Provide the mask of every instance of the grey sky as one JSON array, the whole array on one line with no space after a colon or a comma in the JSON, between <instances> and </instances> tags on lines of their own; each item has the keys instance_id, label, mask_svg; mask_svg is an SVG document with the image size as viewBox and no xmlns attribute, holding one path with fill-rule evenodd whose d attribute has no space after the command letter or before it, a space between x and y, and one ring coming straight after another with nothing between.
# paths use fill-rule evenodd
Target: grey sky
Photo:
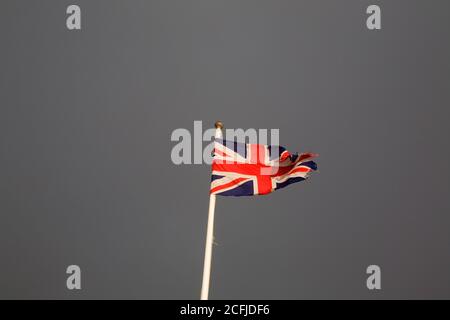
<instances>
[{"instance_id":1,"label":"grey sky","mask_svg":"<svg viewBox=\"0 0 450 320\"><path fill-rule=\"evenodd\" d=\"M82 31L68 31L65 25L67 1L3 1L0 5L0 253L0 298L105 298L198 299L200 291L208 201L210 169L207 165L175 166L170 159L172 131L177 128L192 129L194 119L212 125L218 118L229 128L280 128L280 143L292 151L311 151L319 153L319 172L310 179L267 196L247 198L218 198L216 212L216 233L210 294L212 299L395 298L450 298L449 174L450 34L449 1L273 1L202 0L116 1L75 1L82 9ZM372 263L382 267L382 291L375 292L367 290L365 269ZM367 31L365 9L374 2L382 8L382 30ZM82 268L82 291L67 291L65 269L72 263Z\"/></svg>"}]
</instances>

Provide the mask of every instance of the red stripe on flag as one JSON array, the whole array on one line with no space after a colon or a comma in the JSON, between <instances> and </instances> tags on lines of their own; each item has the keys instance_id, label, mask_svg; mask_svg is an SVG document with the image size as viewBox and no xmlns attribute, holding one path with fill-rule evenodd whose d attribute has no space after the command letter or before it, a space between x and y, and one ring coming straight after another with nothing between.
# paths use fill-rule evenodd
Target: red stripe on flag
<instances>
[{"instance_id":1,"label":"red stripe on flag","mask_svg":"<svg viewBox=\"0 0 450 320\"><path fill-rule=\"evenodd\" d=\"M216 148L215 147L214 154L219 155L224 157L228 157L228 155L220 150Z\"/></svg>"},{"instance_id":2,"label":"red stripe on flag","mask_svg":"<svg viewBox=\"0 0 450 320\"><path fill-rule=\"evenodd\" d=\"M312 170L308 167L302 166L303 167L298 167L293 170L288 174L290 174L298 172L309 172Z\"/></svg>"},{"instance_id":3,"label":"red stripe on flag","mask_svg":"<svg viewBox=\"0 0 450 320\"><path fill-rule=\"evenodd\" d=\"M225 189L232 186L236 185L245 180L247 180L247 178L236 178L238 179L233 180L230 182L229 183L218 186L210 190L210 193L214 193L223 189Z\"/></svg>"}]
</instances>

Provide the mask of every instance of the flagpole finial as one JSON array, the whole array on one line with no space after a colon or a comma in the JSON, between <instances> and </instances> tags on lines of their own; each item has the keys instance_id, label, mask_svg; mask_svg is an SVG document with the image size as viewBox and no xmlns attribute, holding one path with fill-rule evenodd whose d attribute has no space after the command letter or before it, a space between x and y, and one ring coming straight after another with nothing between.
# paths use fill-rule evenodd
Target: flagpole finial
<instances>
[{"instance_id":1,"label":"flagpole finial","mask_svg":"<svg viewBox=\"0 0 450 320\"><path fill-rule=\"evenodd\" d=\"M223 123L220 121L216 121L215 124L215 128L218 129L222 129L223 127Z\"/></svg>"}]
</instances>

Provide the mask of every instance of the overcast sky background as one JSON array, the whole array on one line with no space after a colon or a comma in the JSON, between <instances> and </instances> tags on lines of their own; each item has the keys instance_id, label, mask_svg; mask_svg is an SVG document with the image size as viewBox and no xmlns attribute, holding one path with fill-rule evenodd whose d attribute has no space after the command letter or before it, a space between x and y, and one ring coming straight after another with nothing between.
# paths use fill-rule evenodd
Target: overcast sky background
<instances>
[{"instance_id":1,"label":"overcast sky background","mask_svg":"<svg viewBox=\"0 0 450 320\"><path fill-rule=\"evenodd\" d=\"M290 150L319 152L319 172L308 180L264 197L218 198L210 296L214 299L397 298L450 298L450 154L449 145L450 87L450 1L323 1L200 0L118 1L41 1L3 0L0 5L0 298L86 298L199 299L207 218L210 169L207 165L174 165L170 160L172 131L177 128L193 129L193 121L202 119L205 129L219 119L229 128L279 128L281 144ZM372 3L382 6L382 31L369 31L366 27L366 7ZM366 289L366 267L374 263L382 267L382 290L374 292ZM75 2L82 9L82 31L66 30L66 7ZM66 290L66 266L78 264L82 271L82 291Z\"/></svg>"}]
</instances>

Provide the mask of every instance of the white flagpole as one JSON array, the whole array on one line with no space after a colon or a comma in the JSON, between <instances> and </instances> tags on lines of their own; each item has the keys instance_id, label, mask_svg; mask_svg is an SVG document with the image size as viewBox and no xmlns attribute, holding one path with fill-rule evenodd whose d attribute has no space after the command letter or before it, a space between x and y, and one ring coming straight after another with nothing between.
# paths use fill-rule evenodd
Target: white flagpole
<instances>
[{"instance_id":1,"label":"white flagpole","mask_svg":"<svg viewBox=\"0 0 450 320\"><path fill-rule=\"evenodd\" d=\"M216 195L210 195L208 218L207 229L205 252L204 263L202 286L201 291L201 300L208 300L209 290L210 274L211 270L212 252L213 240L214 220L214 216L216 199ZM218 121L215 124L216 131L215 134L215 138L222 138L222 130L223 126L222 122Z\"/></svg>"}]
</instances>

